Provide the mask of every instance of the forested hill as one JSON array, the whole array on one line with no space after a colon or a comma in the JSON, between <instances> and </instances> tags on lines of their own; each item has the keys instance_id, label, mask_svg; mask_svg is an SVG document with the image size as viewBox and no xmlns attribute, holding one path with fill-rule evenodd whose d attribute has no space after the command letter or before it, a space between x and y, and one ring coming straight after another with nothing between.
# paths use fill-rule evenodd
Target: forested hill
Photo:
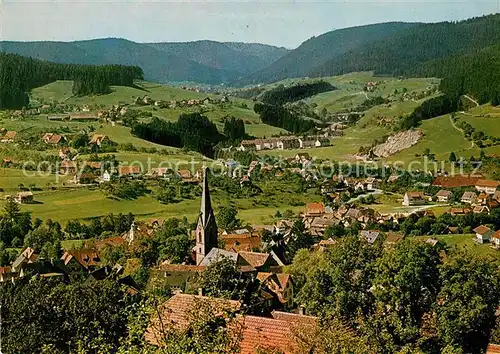
<instances>
[{"instance_id":1,"label":"forested hill","mask_svg":"<svg viewBox=\"0 0 500 354\"><path fill-rule=\"evenodd\" d=\"M154 43L144 44L117 38L108 38L84 41L68 42L0 42L0 51L12 53L58 63L75 64L91 64L96 65L115 64L139 66L144 69L145 79L157 82L190 81L212 84L232 81L252 72L262 69L288 52L286 49L258 44L234 43L222 43L210 41L204 41L181 43Z\"/></svg>"},{"instance_id":2,"label":"forested hill","mask_svg":"<svg viewBox=\"0 0 500 354\"><path fill-rule=\"evenodd\" d=\"M73 94L78 95L100 94L109 92L109 85L133 86L135 79L143 79L143 72L141 68L134 66L110 65L97 66L87 65L59 64L0 52L0 108L17 109L27 106L29 102L28 91L33 88L44 85L57 80L74 80Z\"/></svg>"},{"instance_id":3,"label":"forested hill","mask_svg":"<svg viewBox=\"0 0 500 354\"><path fill-rule=\"evenodd\" d=\"M440 89L451 97L457 97L464 94L470 94L481 104L491 102L495 105L500 105L500 43L498 45L487 47L469 54L452 56L448 58L428 62L417 71L418 76L431 76L444 78L441 83Z\"/></svg>"},{"instance_id":4,"label":"forested hill","mask_svg":"<svg viewBox=\"0 0 500 354\"><path fill-rule=\"evenodd\" d=\"M333 57L327 62L310 71L310 76L327 76L356 71L373 70L378 74L399 75L412 75L417 72L422 64L428 61L447 57L457 54L465 54L486 47L500 43L500 14L496 14L453 23L446 22L431 24L423 24L398 32L393 35L357 48L345 53Z\"/></svg>"},{"instance_id":5,"label":"forested hill","mask_svg":"<svg viewBox=\"0 0 500 354\"><path fill-rule=\"evenodd\" d=\"M326 33L317 37L313 37L303 43L296 49L287 54L268 67L240 81L240 84L263 83L278 81L285 78L300 77L308 76L314 68L325 63L331 58L357 48L361 48L377 40L382 39L418 25L413 23L392 22L356 27L337 30Z\"/></svg>"}]
</instances>

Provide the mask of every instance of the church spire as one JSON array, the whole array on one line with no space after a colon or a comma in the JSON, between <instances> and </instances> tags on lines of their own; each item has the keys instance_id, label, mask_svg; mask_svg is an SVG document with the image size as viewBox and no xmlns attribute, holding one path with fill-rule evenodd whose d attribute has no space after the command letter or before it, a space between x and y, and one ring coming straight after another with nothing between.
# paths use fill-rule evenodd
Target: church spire
<instances>
[{"instance_id":1,"label":"church spire","mask_svg":"<svg viewBox=\"0 0 500 354\"><path fill-rule=\"evenodd\" d=\"M206 168L203 169L203 188L200 209L200 213L195 233L196 237L196 247L195 245L196 261L199 265L204 258L209 253L211 249L218 247L218 230L211 202L210 194L207 177L209 170Z\"/></svg>"},{"instance_id":2,"label":"church spire","mask_svg":"<svg viewBox=\"0 0 500 354\"><path fill-rule=\"evenodd\" d=\"M201 216L203 226L206 227L208 221L210 217L213 213L208 183L207 175L208 171L206 167L203 170L203 188L200 209L200 218Z\"/></svg>"}]
</instances>

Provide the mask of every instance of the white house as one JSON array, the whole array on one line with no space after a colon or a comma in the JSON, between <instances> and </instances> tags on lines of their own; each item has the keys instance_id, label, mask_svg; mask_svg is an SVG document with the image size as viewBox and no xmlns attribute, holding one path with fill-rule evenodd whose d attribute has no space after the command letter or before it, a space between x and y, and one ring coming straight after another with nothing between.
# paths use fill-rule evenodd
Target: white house
<instances>
[{"instance_id":1,"label":"white house","mask_svg":"<svg viewBox=\"0 0 500 354\"><path fill-rule=\"evenodd\" d=\"M487 226L481 225L472 230L476 233L476 241L481 244L482 244L489 241L490 237L493 235L493 231L489 228Z\"/></svg>"},{"instance_id":2,"label":"white house","mask_svg":"<svg viewBox=\"0 0 500 354\"><path fill-rule=\"evenodd\" d=\"M111 174L106 170L105 170L102 175L101 178L102 181L105 182L110 182L111 178Z\"/></svg>"},{"instance_id":3,"label":"white house","mask_svg":"<svg viewBox=\"0 0 500 354\"><path fill-rule=\"evenodd\" d=\"M443 202L445 203L450 202L453 196L453 194L451 191L445 190L440 190L436 195L438 202Z\"/></svg>"},{"instance_id":4,"label":"white house","mask_svg":"<svg viewBox=\"0 0 500 354\"><path fill-rule=\"evenodd\" d=\"M402 205L405 206L422 205L426 203L426 200L423 192L409 192L405 193Z\"/></svg>"},{"instance_id":5,"label":"white house","mask_svg":"<svg viewBox=\"0 0 500 354\"><path fill-rule=\"evenodd\" d=\"M479 192L483 192L489 194L495 194L497 188L500 184L500 182L492 180L484 180L484 179L476 182L475 187Z\"/></svg>"}]
</instances>

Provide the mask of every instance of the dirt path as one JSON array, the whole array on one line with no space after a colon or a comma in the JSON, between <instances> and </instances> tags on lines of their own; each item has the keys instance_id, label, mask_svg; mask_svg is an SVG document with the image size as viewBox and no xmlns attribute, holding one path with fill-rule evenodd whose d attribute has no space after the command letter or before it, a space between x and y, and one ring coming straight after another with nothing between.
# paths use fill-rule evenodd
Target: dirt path
<instances>
[{"instance_id":1,"label":"dirt path","mask_svg":"<svg viewBox=\"0 0 500 354\"><path fill-rule=\"evenodd\" d=\"M467 95L463 95L464 97L468 99L475 104L476 104L476 107L479 106L479 103L475 100L469 96Z\"/></svg>"},{"instance_id":2,"label":"dirt path","mask_svg":"<svg viewBox=\"0 0 500 354\"><path fill-rule=\"evenodd\" d=\"M457 126L456 125L451 116L450 114L449 118L452 125L454 129L455 129L461 133L465 140L465 135L463 130ZM474 141L470 141L471 145L467 150L470 150L474 148L475 146Z\"/></svg>"}]
</instances>

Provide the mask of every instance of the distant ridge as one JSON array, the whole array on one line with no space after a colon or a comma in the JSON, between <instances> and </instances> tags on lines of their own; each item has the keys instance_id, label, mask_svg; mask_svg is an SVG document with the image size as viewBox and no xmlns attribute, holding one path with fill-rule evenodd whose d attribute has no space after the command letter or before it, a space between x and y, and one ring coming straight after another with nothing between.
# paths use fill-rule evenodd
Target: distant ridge
<instances>
[{"instance_id":1,"label":"distant ridge","mask_svg":"<svg viewBox=\"0 0 500 354\"><path fill-rule=\"evenodd\" d=\"M109 64L116 64L140 66L144 71L145 79L158 82L190 81L211 84L225 83L236 80L248 74L261 69L267 66L288 52L288 49L259 44L235 43L223 43L211 41L201 41L181 43L139 43L119 38L104 38L91 40L68 42L47 41L37 42L18 42L8 41L0 42L0 51L17 54L57 63L88 64L98 65Z\"/></svg>"},{"instance_id":2,"label":"distant ridge","mask_svg":"<svg viewBox=\"0 0 500 354\"><path fill-rule=\"evenodd\" d=\"M303 43L296 49L290 52L279 59L268 67L247 77L239 82L241 84L246 84L267 83L281 80L286 78L301 77L309 76L313 69L325 63L332 58L336 56L357 48L361 48L368 45L374 41L383 39L410 28L419 25L415 23L393 22L383 23L342 29L331 31L317 37L313 37Z\"/></svg>"}]
</instances>

